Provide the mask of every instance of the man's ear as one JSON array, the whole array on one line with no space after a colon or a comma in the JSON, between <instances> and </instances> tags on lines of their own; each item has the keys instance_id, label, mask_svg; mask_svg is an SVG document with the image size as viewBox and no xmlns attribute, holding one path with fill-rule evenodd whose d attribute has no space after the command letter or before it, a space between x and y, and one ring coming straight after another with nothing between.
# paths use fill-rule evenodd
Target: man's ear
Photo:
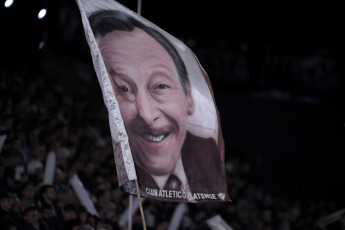
<instances>
[{"instance_id":1,"label":"man's ear","mask_svg":"<svg viewBox=\"0 0 345 230\"><path fill-rule=\"evenodd\" d=\"M187 96L186 94L188 105L187 111L188 115L192 115L194 111L194 102L191 89L190 85L188 83L187 92Z\"/></svg>"}]
</instances>

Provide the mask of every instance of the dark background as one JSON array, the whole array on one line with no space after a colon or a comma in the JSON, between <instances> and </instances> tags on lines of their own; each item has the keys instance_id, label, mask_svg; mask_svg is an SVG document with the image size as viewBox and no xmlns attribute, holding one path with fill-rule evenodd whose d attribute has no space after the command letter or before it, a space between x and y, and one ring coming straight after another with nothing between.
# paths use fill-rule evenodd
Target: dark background
<instances>
[{"instance_id":1,"label":"dark background","mask_svg":"<svg viewBox=\"0 0 345 230\"><path fill-rule=\"evenodd\" d=\"M244 158L251 162L256 173L253 181L276 194L283 194L294 199L301 199L307 202L313 202L323 199L332 198L344 204L345 185L344 152L344 75L345 67L344 52L343 17L340 6L328 4L305 4L286 2L265 5L249 3L237 4L227 1L142 1L142 16L184 42L193 50L210 78L221 120L223 134L226 146L226 158L229 162L236 157ZM11 8L5 9L2 5L0 14L1 20L2 68L13 70L27 69L39 73L44 69L59 74L67 75L71 71L71 63L76 61L85 70L83 78L95 83L92 87L99 87L93 71L89 49L85 39L78 8L75 1L16 1ZM47 18L37 21L37 14L42 5L48 8ZM118 1L136 12L137 1ZM60 76L72 81L74 76ZM97 95L100 103L103 103L101 95ZM39 49L40 41L44 45Z\"/></svg>"}]
</instances>

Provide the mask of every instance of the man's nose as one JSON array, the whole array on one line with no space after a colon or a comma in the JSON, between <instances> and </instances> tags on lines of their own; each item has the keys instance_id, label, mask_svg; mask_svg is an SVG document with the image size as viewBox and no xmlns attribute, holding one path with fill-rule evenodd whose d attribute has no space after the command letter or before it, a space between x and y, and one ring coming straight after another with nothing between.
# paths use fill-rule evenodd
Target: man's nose
<instances>
[{"instance_id":1,"label":"man's nose","mask_svg":"<svg viewBox=\"0 0 345 230\"><path fill-rule=\"evenodd\" d=\"M149 93L145 91L137 95L136 102L137 100L137 107L139 115L149 126L153 125L154 121L156 121L159 117L159 111L155 105L156 103Z\"/></svg>"}]
</instances>

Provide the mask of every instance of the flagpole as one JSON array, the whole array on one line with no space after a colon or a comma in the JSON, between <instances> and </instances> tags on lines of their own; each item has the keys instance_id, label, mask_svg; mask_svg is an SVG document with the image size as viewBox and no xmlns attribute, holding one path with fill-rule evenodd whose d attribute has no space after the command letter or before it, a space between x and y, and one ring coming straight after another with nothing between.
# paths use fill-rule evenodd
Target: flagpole
<instances>
[{"instance_id":1,"label":"flagpole","mask_svg":"<svg viewBox=\"0 0 345 230\"><path fill-rule=\"evenodd\" d=\"M141 12L142 0L138 0L137 7L137 12L140 16L141 14Z\"/></svg>"},{"instance_id":2,"label":"flagpole","mask_svg":"<svg viewBox=\"0 0 345 230\"><path fill-rule=\"evenodd\" d=\"M137 179L135 180L137 191L139 204L140 206L141 218L142 216L143 229L146 230L146 226L144 214L141 200L140 195L140 193Z\"/></svg>"}]
</instances>

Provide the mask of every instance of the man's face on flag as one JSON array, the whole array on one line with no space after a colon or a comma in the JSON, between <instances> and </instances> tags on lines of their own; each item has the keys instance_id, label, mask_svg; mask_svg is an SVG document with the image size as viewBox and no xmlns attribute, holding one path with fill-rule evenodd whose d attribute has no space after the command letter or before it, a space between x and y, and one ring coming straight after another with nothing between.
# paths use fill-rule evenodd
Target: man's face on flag
<instances>
[{"instance_id":1,"label":"man's face on flag","mask_svg":"<svg viewBox=\"0 0 345 230\"><path fill-rule=\"evenodd\" d=\"M149 35L139 28L135 28L132 32L117 31L107 34L105 37L98 39L99 47L114 88L122 116L129 138L134 159L137 164L151 174L156 175L163 175L171 173L175 166L181 154L181 150L186 134L186 124L188 117L193 111L193 101L189 89L186 96L182 90L174 62L166 50L155 40Z\"/></svg>"}]
</instances>

